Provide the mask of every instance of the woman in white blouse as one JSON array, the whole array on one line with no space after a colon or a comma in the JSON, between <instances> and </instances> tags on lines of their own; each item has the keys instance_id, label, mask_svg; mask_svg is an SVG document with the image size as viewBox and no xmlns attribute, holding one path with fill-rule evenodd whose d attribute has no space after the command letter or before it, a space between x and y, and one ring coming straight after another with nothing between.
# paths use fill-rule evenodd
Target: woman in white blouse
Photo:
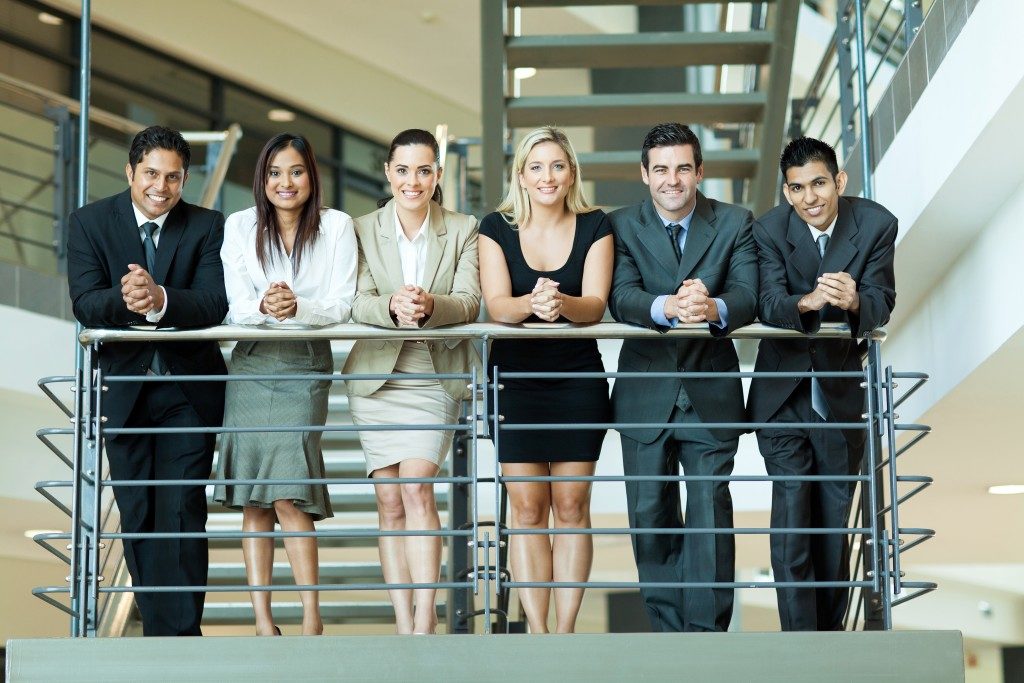
<instances>
[{"instance_id":1,"label":"woman in white blouse","mask_svg":"<svg viewBox=\"0 0 1024 683\"><path fill-rule=\"evenodd\" d=\"M476 320L480 306L476 218L448 211L441 206L439 145L428 131L413 129L401 132L392 142L384 169L393 195L377 211L355 220L360 247L358 289L353 310L353 321L389 328L431 328ZM361 425L423 425L454 424L459 416L459 402L468 396L467 380L396 379L346 381L354 423ZM443 374L467 372L477 356L469 341L362 340L355 343L344 368L345 373ZM408 431L371 430L359 432L369 475L379 481L396 478L433 478L452 446L453 430ZM442 542L440 536L384 536L378 543L385 582L406 584L438 582ZM381 531L441 529L432 483L375 484ZM391 589L398 633L432 633L436 627L435 588L413 590Z\"/></svg>"},{"instance_id":2,"label":"woman in white blouse","mask_svg":"<svg viewBox=\"0 0 1024 683\"><path fill-rule=\"evenodd\" d=\"M347 214L322 206L320 180L313 150L305 137L280 133L264 146L257 163L253 186L256 206L228 216L221 253L229 305L228 324L304 327L348 322L355 291L358 254L353 222ZM325 477L320 432L254 432L223 434L216 471L220 479L316 479ZM330 381L235 381L227 383L224 425L230 427L325 425ZM217 485L214 499L243 512L243 532L272 531L276 520L284 531L312 532L315 521L333 516L326 485ZM234 346L229 374L328 374L334 372L330 341L241 341ZM313 537L290 537L284 543L297 586L319 583L317 545ZM271 585L275 542L270 538L245 538L242 545L249 585ZM251 595L258 635L281 635L272 618L269 591L252 591ZM316 591L301 591L303 635L317 635L324 631Z\"/></svg>"}]
</instances>

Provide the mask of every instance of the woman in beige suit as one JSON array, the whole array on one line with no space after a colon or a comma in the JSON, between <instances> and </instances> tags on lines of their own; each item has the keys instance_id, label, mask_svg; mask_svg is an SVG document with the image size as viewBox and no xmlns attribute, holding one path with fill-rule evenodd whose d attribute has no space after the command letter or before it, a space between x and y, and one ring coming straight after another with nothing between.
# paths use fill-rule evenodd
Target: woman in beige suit
<instances>
[{"instance_id":1,"label":"woman in beige suit","mask_svg":"<svg viewBox=\"0 0 1024 683\"><path fill-rule=\"evenodd\" d=\"M389 328L430 328L475 321L480 307L476 219L441 208L439 149L436 139L427 131L413 129L397 134L390 146L385 172L394 197L381 202L379 210L355 220L360 252L357 292L353 307L353 321ZM467 382L460 380L399 380L347 381L353 422L358 425L422 424L454 424L458 418L460 401L468 396ZM479 358L469 341L362 340L355 343L345 366L344 373L465 373ZM453 443L453 430L431 431L361 431L360 436L369 475L374 479L435 477ZM380 530L440 530L432 483L379 484L375 484ZM379 551L386 583L434 583L439 580L441 538L437 536L393 536L380 538ZM398 633L432 633L436 627L435 589L400 590L390 590Z\"/></svg>"}]
</instances>

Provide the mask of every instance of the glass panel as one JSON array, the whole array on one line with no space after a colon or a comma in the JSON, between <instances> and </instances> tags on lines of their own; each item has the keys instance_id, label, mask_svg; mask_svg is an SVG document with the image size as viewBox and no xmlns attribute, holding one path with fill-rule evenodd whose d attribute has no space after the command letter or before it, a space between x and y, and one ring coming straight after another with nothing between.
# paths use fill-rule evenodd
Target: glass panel
<instances>
[{"instance_id":1,"label":"glass panel","mask_svg":"<svg viewBox=\"0 0 1024 683\"><path fill-rule=\"evenodd\" d=\"M310 142L319 157L330 157L332 153L332 130L330 126L298 111L291 106L227 85L224 89L224 117L228 123L240 123L245 133L245 138L257 140L257 152L267 140L279 133L289 132L305 136ZM269 112L275 109L284 109L294 114L295 118L290 121L273 121L268 118Z\"/></svg>"},{"instance_id":2,"label":"glass panel","mask_svg":"<svg viewBox=\"0 0 1024 683\"><path fill-rule=\"evenodd\" d=\"M133 90L116 85L95 76L92 83L92 104L97 108L122 116L145 126L158 124L181 130L208 130L209 120L190 113L184 112L170 104L150 98Z\"/></svg>"},{"instance_id":3,"label":"glass panel","mask_svg":"<svg viewBox=\"0 0 1024 683\"><path fill-rule=\"evenodd\" d=\"M377 200L381 197L373 196L351 186L346 186L344 190L344 205L341 209L355 218L371 213L377 209ZM384 196L382 191L380 196Z\"/></svg>"},{"instance_id":4,"label":"glass panel","mask_svg":"<svg viewBox=\"0 0 1024 683\"><path fill-rule=\"evenodd\" d=\"M70 94L71 72L70 68L16 47L0 42L0 72L12 77L26 81L43 88L65 95Z\"/></svg>"},{"instance_id":5,"label":"glass panel","mask_svg":"<svg viewBox=\"0 0 1024 683\"><path fill-rule=\"evenodd\" d=\"M58 25L54 25L40 21L39 17L41 13L39 9L11 0L0 0L0 25L7 31L38 46L63 54L67 52L71 43L70 36L75 27L68 21L63 21ZM51 11L46 14L59 18L62 14L56 11Z\"/></svg>"},{"instance_id":6,"label":"glass panel","mask_svg":"<svg viewBox=\"0 0 1024 683\"><path fill-rule=\"evenodd\" d=\"M348 168L374 179L383 178L383 166L387 159L387 147L373 143L352 135L345 135L343 145L344 165Z\"/></svg>"},{"instance_id":7,"label":"glass panel","mask_svg":"<svg viewBox=\"0 0 1024 683\"><path fill-rule=\"evenodd\" d=\"M176 100L191 108L206 111L210 106L212 86L210 77L184 65L180 61L158 52L143 49L100 31L95 31L92 40L93 69L97 78L107 75L131 83L138 83L145 91L165 93L167 100ZM204 121L200 128L205 128L209 125Z\"/></svg>"}]
</instances>

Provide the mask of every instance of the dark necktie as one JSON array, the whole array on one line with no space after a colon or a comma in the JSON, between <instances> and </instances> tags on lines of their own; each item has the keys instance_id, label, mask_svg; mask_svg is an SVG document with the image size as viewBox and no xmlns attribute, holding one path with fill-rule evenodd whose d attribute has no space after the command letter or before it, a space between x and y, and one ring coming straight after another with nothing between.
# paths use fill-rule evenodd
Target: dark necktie
<instances>
[{"instance_id":1,"label":"dark necktie","mask_svg":"<svg viewBox=\"0 0 1024 683\"><path fill-rule=\"evenodd\" d=\"M153 235L158 228L157 224L153 222L147 222L141 226L145 234L143 242L147 270L152 278L154 274L156 263L156 247ZM162 360L158 351L154 351L154 355L150 365L150 370L155 374L160 375L167 374L167 370Z\"/></svg>"},{"instance_id":2,"label":"dark necktie","mask_svg":"<svg viewBox=\"0 0 1024 683\"><path fill-rule=\"evenodd\" d=\"M816 414L820 416L823 420L828 420L828 411L827 402L820 384L820 381L816 378L812 378L811 382L812 402L812 408ZM820 257L823 259L829 239L829 237L825 232L817 237L816 242Z\"/></svg>"},{"instance_id":3,"label":"dark necktie","mask_svg":"<svg viewBox=\"0 0 1024 683\"><path fill-rule=\"evenodd\" d=\"M679 242L679 236L682 226L675 223L673 223L666 226L677 262L681 260L681 250Z\"/></svg>"}]
</instances>

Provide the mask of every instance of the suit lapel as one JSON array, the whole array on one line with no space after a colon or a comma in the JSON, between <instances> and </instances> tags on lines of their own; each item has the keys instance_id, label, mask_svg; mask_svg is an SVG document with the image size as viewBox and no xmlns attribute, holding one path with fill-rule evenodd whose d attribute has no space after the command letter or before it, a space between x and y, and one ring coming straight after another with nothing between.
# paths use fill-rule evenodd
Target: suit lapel
<instances>
[{"instance_id":1,"label":"suit lapel","mask_svg":"<svg viewBox=\"0 0 1024 683\"><path fill-rule=\"evenodd\" d=\"M665 229L664 224L654 208L651 200L647 200L642 204L641 214L642 221L635 228L638 239L651 254L661 267L674 276L678 268L671 242Z\"/></svg>"},{"instance_id":2,"label":"suit lapel","mask_svg":"<svg viewBox=\"0 0 1024 683\"><path fill-rule=\"evenodd\" d=\"M840 196L839 203L839 210L836 225L821 262L820 273L835 273L844 271L859 251L852 241L859 229L852 214L852 210L848 202Z\"/></svg>"},{"instance_id":3,"label":"suit lapel","mask_svg":"<svg viewBox=\"0 0 1024 683\"><path fill-rule=\"evenodd\" d=\"M791 207L788 225L787 240L793 248L789 258L794 267L803 275L812 288L816 285L816 281L821 261L817 248L810 234L808 226Z\"/></svg>"},{"instance_id":4,"label":"suit lapel","mask_svg":"<svg viewBox=\"0 0 1024 683\"><path fill-rule=\"evenodd\" d=\"M426 291L432 291L432 286L440 265L447 241L447 232L441 208L431 200L429 207L427 234L427 247L426 260L422 286Z\"/></svg>"},{"instance_id":5,"label":"suit lapel","mask_svg":"<svg viewBox=\"0 0 1024 683\"><path fill-rule=\"evenodd\" d=\"M696 207L688 229L683 251L676 275L680 281L688 277L713 242L716 232L712 225L716 219L714 212L710 204L702 194L698 192Z\"/></svg>"},{"instance_id":6,"label":"suit lapel","mask_svg":"<svg viewBox=\"0 0 1024 683\"><path fill-rule=\"evenodd\" d=\"M156 284L165 284L171 264L185 229L185 212L180 201L171 211L160 231L159 242L157 246L156 255L155 273L151 273Z\"/></svg>"},{"instance_id":7,"label":"suit lapel","mask_svg":"<svg viewBox=\"0 0 1024 683\"><path fill-rule=\"evenodd\" d=\"M378 214L378 219L376 239L380 255L391 284L388 289L393 291L403 284L404 280L396 236L395 210L392 198Z\"/></svg>"},{"instance_id":8,"label":"suit lapel","mask_svg":"<svg viewBox=\"0 0 1024 683\"><path fill-rule=\"evenodd\" d=\"M111 273L112 278L117 281L128 272L128 265L134 263L146 267L145 254L137 222L135 216L130 196L130 190L126 190L119 198L115 205L117 209L117 218L113 224L117 233L114 237L114 243L120 246L124 261L116 266L122 269L120 273Z\"/></svg>"}]
</instances>

